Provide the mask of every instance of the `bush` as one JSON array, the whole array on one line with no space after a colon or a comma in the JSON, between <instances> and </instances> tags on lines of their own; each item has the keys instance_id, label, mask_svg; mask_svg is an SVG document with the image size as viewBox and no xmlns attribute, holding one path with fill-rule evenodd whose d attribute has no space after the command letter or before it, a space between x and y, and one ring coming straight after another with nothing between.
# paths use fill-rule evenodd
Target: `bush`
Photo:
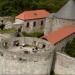
<instances>
[{"instance_id":1,"label":"bush","mask_svg":"<svg viewBox=\"0 0 75 75\"><path fill-rule=\"evenodd\" d=\"M44 33L42 32L34 32L32 33L22 32L23 36L30 37L38 37L38 38L44 35Z\"/></svg>"},{"instance_id":2,"label":"bush","mask_svg":"<svg viewBox=\"0 0 75 75\"><path fill-rule=\"evenodd\" d=\"M10 29L5 29L1 30L0 28L0 33L11 33L16 32L16 30L12 28Z\"/></svg>"},{"instance_id":3,"label":"bush","mask_svg":"<svg viewBox=\"0 0 75 75\"><path fill-rule=\"evenodd\" d=\"M65 53L72 57L75 57L75 37L70 44L69 41L66 45L65 49Z\"/></svg>"}]
</instances>

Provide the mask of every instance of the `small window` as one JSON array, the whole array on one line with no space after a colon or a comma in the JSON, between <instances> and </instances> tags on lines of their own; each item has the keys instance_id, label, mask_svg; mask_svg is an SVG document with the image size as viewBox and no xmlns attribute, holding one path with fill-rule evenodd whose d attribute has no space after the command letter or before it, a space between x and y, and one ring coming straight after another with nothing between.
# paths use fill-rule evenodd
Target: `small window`
<instances>
[{"instance_id":1,"label":"small window","mask_svg":"<svg viewBox=\"0 0 75 75\"><path fill-rule=\"evenodd\" d=\"M42 22L41 20L41 26L44 24L43 20Z\"/></svg>"},{"instance_id":2,"label":"small window","mask_svg":"<svg viewBox=\"0 0 75 75\"><path fill-rule=\"evenodd\" d=\"M34 22L33 25L34 28L36 26L36 22Z\"/></svg>"},{"instance_id":3,"label":"small window","mask_svg":"<svg viewBox=\"0 0 75 75\"><path fill-rule=\"evenodd\" d=\"M29 22L28 22L26 27L28 28L29 26Z\"/></svg>"}]
</instances>

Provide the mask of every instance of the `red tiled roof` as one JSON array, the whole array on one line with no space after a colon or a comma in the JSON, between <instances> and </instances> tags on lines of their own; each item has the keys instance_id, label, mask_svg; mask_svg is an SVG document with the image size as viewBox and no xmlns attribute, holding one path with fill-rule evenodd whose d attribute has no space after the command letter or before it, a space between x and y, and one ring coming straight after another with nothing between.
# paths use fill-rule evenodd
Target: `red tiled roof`
<instances>
[{"instance_id":1,"label":"red tiled roof","mask_svg":"<svg viewBox=\"0 0 75 75\"><path fill-rule=\"evenodd\" d=\"M69 25L65 26L62 28L56 31L48 33L48 34L42 37L43 38L49 41L49 42L53 42L51 43L55 44L67 37L74 33L75 33L75 26L73 25Z\"/></svg>"},{"instance_id":2,"label":"red tiled roof","mask_svg":"<svg viewBox=\"0 0 75 75\"><path fill-rule=\"evenodd\" d=\"M50 14L45 10L35 10L31 11L25 11L17 16L16 15L16 19L27 20L31 19L35 19L44 18L48 16Z\"/></svg>"}]
</instances>

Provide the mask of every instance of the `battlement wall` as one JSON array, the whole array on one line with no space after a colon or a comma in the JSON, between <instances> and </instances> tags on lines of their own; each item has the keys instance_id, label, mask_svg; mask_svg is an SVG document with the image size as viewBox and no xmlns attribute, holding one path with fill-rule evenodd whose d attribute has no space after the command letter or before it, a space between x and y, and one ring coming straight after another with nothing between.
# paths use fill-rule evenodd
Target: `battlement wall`
<instances>
[{"instance_id":1,"label":"battlement wall","mask_svg":"<svg viewBox=\"0 0 75 75\"><path fill-rule=\"evenodd\" d=\"M5 23L9 21L14 22L14 17L8 16L3 16L5 17L0 17L0 23L2 19L4 22Z\"/></svg>"},{"instance_id":2,"label":"battlement wall","mask_svg":"<svg viewBox=\"0 0 75 75\"><path fill-rule=\"evenodd\" d=\"M0 73L1 75L4 74L2 75L7 74L13 75L11 74L20 75L24 74L25 75L25 74L28 75L48 75L50 72L51 60L52 60L50 56L50 59L46 60L47 61L41 60L37 62L31 61L33 62L23 62L15 60L16 61L9 59L7 59L3 57L0 57Z\"/></svg>"},{"instance_id":3,"label":"battlement wall","mask_svg":"<svg viewBox=\"0 0 75 75\"><path fill-rule=\"evenodd\" d=\"M14 45L14 41L19 41L20 46L21 45L25 44L26 45L32 46L36 46L41 49L43 49L43 50L40 51L47 51L52 52L54 48L54 46L50 43L49 42L38 38L28 37L9 37L11 38L6 39L8 38L2 40L2 42L1 40L2 44L5 42L9 43L8 44L8 48L10 49L14 47L13 43ZM42 47L44 45L46 46L43 48Z\"/></svg>"},{"instance_id":4,"label":"battlement wall","mask_svg":"<svg viewBox=\"0 0 75 75\"><path fill-rule=\"evenodd\" d=\"M7 74L7 75L10 74L10 75L14 74L19 75L17 74L22 75L22 74L27 75L49 75L50 73L52 63L53 59L53 54L54 50L53 45L49 45L51 44L47 42L47 41L36 38L24 37L20 37L22 38L11 38L3 40L2 42L6 42L4 41L8 42L8 44L9 48L7 49L5 49L1 48L0 51L0 73L1 75L4 74L2 75ZM38 50L38 53L34 53L30 54L32 53L24 54L23 55L22 51L21 49L19 53L17 49L17 52L13 52L16 51L15 47L13 45L13 41L16 41L14 40L19 40L19 41L21 45L25 43L26 44L34 46L38 46L36 47L40 48L42 47L41 44L45 44L46 45L45 48L41 49Z\"/></svg>"}]
</instances>

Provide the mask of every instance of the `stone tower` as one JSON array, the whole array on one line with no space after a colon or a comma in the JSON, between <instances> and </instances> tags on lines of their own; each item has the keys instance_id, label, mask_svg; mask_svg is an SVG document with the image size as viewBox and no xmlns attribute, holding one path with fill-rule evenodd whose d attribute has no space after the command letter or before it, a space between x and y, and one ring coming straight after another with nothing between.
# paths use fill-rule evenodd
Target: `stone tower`
<instances>
[{"instance_id":1,"label":"stone tower","mask_svg":"<svg viewBox=\"0 0 75 75\"><path fill-rule=\"evenodd\" d=\"M66 4L53 16L54 18L52 26L52 31L54 31L58 29L59 28L64 27L62 26L67 25L70 23L75 23L75 1L74 0L70 0L66 3L68 4ZM67 22L68 24L66 24Z\"/></svg>"},{"instance_id":2,"label":"stone tower","mask_svg":"<svg viewBox=\"0 0 75 75\"><path fill-rule=\"evenodd\" d=\"M54 31L58 29L59 28L63 27L65 25L71 24L75 23L75 1L73 0L69 0L56 14L54 14L53 19L52 27L52 31Z\"/></svg>"},{"instance_id":3,"label":"stone tower","mask_svg":"<svg viewBox=\"0 0 75 75\"><path fill-rule=\"evenodd\" d=\"M0 45L0 75L50 75L50 73L52 65L54 53L54 45L53 45L49 42L48 41L37 38L29 37L12 37L8 38L10 37L7 38L0 35L0 40L1 38ZM27 46L28 45L30 46ZM33 47L30 47L31 46Z\"/></svg>"}]
</instances>

